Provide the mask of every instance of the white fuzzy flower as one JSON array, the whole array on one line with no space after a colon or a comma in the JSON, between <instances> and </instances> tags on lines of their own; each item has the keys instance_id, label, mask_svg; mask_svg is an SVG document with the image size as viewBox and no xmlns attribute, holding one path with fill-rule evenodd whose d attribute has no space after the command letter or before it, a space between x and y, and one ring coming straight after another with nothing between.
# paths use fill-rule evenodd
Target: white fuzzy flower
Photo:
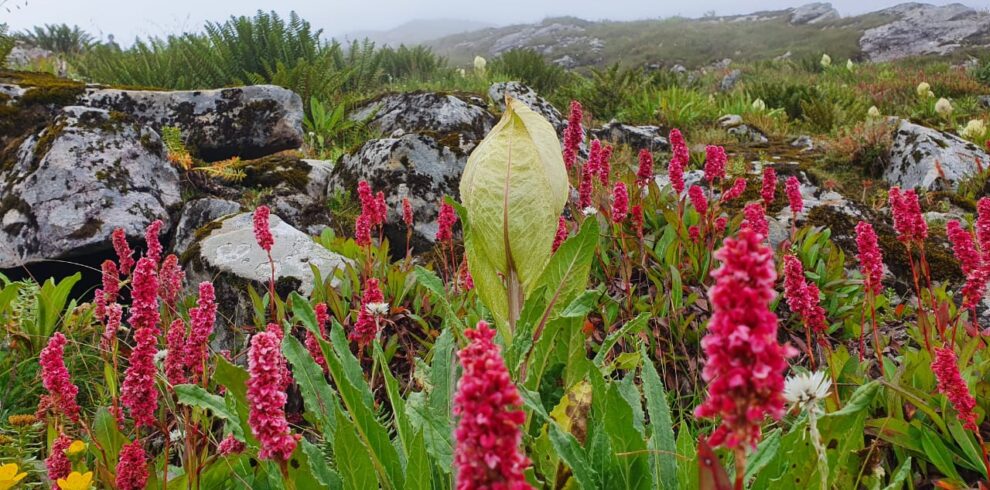
<instances>
[{"instance_id":1,"label":"white fuzzy flower","mask_svg":"<svg viewBox=\"0 0 990 490\"><path fill-rule=\"evenodd\" d=\"M831 66L832 62L832 61L831 57L827 54L823 54L820 63L822 67L827 68Z\"/></svg>"},{"instance_id":2,"label":"white fuzzy flower","mask_svg":"<svg viewBox=\"0 0 990 490\"><path fill-rule=\"evenodd\" d=\"M473 63L476 71L480 72L484 72L486 68L487 64L486 59L480 56L476 56Z\"/></svg>"},{"instance_id":3,"label":"white fuzzy flower","mask_svg":"<svg viewBox=\"0 0 990 490\"><path fill-rule=\"evenodd\" d=\"M967 139L977 139L982 137L986 134L987 128L983 120L979 119L974 119L969 121L965 127L960 131L960 135Z\"/></svg>"},{"instance_id":4,"label":"white fuzzy flower","mask_svg":"<svg viewBox=\"0 0 990 490\"><path fill-rule=\"evenodd\" d=\"M853 71L855 66L854 62L850 59L848 60L847 61L846 66L847 70L852 71Z\"/></svg>"},{"instance_id":5,"label":"white fuzzy flower","mask_svg":"<svg viewBox=\"0 0 990 490\"><path fill-rule=\"evenodd\" d=\"M585 216L591 216L597 214L598 211L596 207L590 206L583 209L582 210L582 214Z\"/></svg>"},{"instance_id":6,"label":"white fuzzy flower","mask_svg":"<svg viewBox=\"0 0 990 490\"><path fill-rule=\"evenodd\" d=\"M934 97L934 93L931 89L930 85L926 82L922 82L917 86L916 91L917 95L922 98L927 98Z\"/></svg>"},{"instance_id":7,"label":"white fuzzy flower","mask_svg":"<svg viewBox=\"0 0 990 490\"><path fill-rule=\"evenodd\" d=\"M752 104L752 109L755 111L759 112L763 112L767 109L765 108L767 107L765 103L762 99L758 98L758 99L754 100Z\"/></svg>"},{"instance_id":8,"label":"white fuzzy flower","mask_svg":"<svg viewBox=\"0 0 990 490\"><path fill-rule=\"evenodd\" d=\"M389 304L386 302L373 302L365 304L365 307L368 313L377 316L383 316L389 313Z\"/></svg>"},{"instance_id":9,"label":"white fuzzy flower","mask_svg":"<svg viewBox=\"0 0 990 490\"><path fill-rule=\"evenodd\" d=\"M953 111L953 108L949 100L945 98L940 98L935 105L935 112L939 115L945 118L949 117Z\"/></svg>"},{"instance_id":10,"label":"white fuzzy flower","mask_svg":"<svg viewBox=\"0 0 990 490\"><path fill-rule=\"evenodd\" d=\"M819 371L812 373L804 373L791 376L786 379L783 394L784 398L790 403L798 405L815 402L822 399L828 395L832 382L828 379L823 371Z\"/></svg>"},{"instance_id":11,"label":"white fuzzy flower","mask_svg":"<svg viewBox=\"0 0 990 490\"><path fill-rule=\"evenodd\" d=\"M881 114L879 110L876 106L871 106L868 111L868 116L871 118L877 118L881 117Z\"/></svg>"},{"instance_id":12,"label":"white fuzzy flower","mask_svg":"<svg viewBox=\"0 0 990 490\"><path fill-rule=\"evenodd\" d=\"M169 440L173 443L183 440L185 438L185 434L183 430L179 429L173 429L169 434Z\"/></svg>"},{"instance_id":13,"label":"white fuzzy flower","mask_svg":"<svg viewBox=\"0 0 990 490\"><path fill-rule=\"evenodd\" d=\"M458 73L461 77L465 77L467 76L466 72L464 68L458 68Z\"/></svg>"}]
</instances>

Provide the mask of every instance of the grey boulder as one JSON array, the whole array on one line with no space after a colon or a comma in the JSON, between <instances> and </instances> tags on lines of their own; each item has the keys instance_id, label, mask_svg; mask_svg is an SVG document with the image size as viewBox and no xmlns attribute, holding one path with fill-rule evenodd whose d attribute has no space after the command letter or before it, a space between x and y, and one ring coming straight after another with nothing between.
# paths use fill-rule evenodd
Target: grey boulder
<instances>
[{"instance_id":1,"label":"grey boulder","mask_svg":"<svg viewBox=\"0 0 990 490\"><path fill-rule=\"evenodd\" d=\"M545 118L552 124L559 134L563 132L567 125L565 117L551 104L534 90L518 81L498 82L491 85L488 91L488 95L499 111L505 111L505 97L509 96L520 101Z\"/></svg>"},{"instance_id":2,"label":"grey boulder","mask_svg":"<svg viewBox=\"0 0 990 490\"><path fill-rule=\"evenodd\" d=\"M659 126L647 125L637 126L625 124L613 120L606 125L591 131L592 135L597 138L627 145L634 150L646 149L652 152L666 151L670 149L669 141L662 134L662 130Z\"/></svg>"},{"instance_id":3,"label":"grey boulder","mask_svg":"<svg viewBox=\"0 0 990 490\"><path fill-rule=\"evenodd\" d=\"M109 250L109 234L119 226L131 237L140 237L145 227L156 219L163 220L168 230L171 224L170 214L181 202L178 174L167 160L161 140L154 131L113 117L105 110L68 105L53 123L39 134L28 137L19 147L15 161L6 168L0 168L0 253L0 269L50 259L63 259Z\"/></svg>"},{"instance_id":4,"label":"grey boulder","mask_svg":"<svg viewBox=\"0 0 990 490\"><path fill-rule=\"evenodd\" d=\"M303 142L303 106L301 98L292 91L272 85L257 85L213 90L179 91L145 91L102 88L88 88L80 98L78 104L126 114L142 124L148 125L160 133L163 126L177 126L181 131L184 142L193 153L207 161L221 160L234 156L250 159L301 146Z\"/></svg>"},{"instance_id":5,"label":"grey boulder","mask_svg":"<svg viewBox=\"0 0 990 490\"><path fill-rule=\"evenodd\" d=\"M979 161L985 166L990 160L990 156L978 146L955 135L912 123L906 120L893 119L894 129L893 142L888 163L883 172L883 178L893 185L924 190L954 190L958 188L959 183L977 172Z\"/></svg>"},{"instance_id":6,"label":"grey boulder","mask_svg":"<svg viewBox=\"0 0 990 490\"><path fill-rule=\"evenodd\" d=\"M459 148L462 152L470 152L479 141L485 136L495 123L495 116L488 111L486 102L480 97L469 95L419 91L421 92L387 94L365 103L354 110L349 116L352 120L367 121L369 125L386 135L398 135L408 133L421 133L444 139L446 146Z\"/></svg>"}]
</instances>

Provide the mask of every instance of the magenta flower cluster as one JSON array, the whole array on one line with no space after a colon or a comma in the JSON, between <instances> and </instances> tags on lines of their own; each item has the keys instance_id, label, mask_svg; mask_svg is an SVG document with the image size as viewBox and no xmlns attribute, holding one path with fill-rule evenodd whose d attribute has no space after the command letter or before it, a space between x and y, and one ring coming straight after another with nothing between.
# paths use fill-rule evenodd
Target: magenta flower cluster
<instances>
[{"instance_id":1,"label":"magenta flower cluster","mask_svg":"<svg viewBox=\"0 0 990 490\"><path fill-rule=\"evenodd\" d=\"M879 294L883 289L882 281L883 275L883 270L882 254L878 245L877 236L871 224L861 221L855 227L858 255L857 255L860 265L860 271L864 279L865 289L873 294Z\"/></svg>"},{"instance_id":2,"label":"magenta flower cluster","mask_svg":"<svg viewBox=\"0 0 990 490\"><path fill-rule=\"evenodd\" d=\"M785 401L783 397L784 374L788 366L787 358L795 354L794 348L777 342L777 317L768 308L775 295L774 286L776 275L772 249L763 244L764 237L748 228L742 228L736 238L728 238L714 256L723 264L711 274L716 282L709 294L714 311L708 326L708 332L702 341L706 361L702 375L708 386L707 398L694 411L699 418L720 419L720 423L711 436L709 443L733 448L756 445L762 437L761 425L765 417L779 418L784 413Z\"/></svg>"},{"instance_id":3,"label":"magenta flower cluster","mask_svg":"<svg viewBox=\"0 0 990 490\"><path fill-rule=\"evenodd\" d=\"M47 390L48 394L42 396L38 410L39 416L50 410L55 413L60 414L75 422L79 420L80 407L77 403L78 387L71 381L69 372L64 363L64 349L67 342L65 335L60 332L57 332L50 337L46 347L42 349L39 359L43 386Z\"/></svg>"},{"instance_id":4,"label":"magenta flower cluster","mask_svg":"<svg viewBox=\"0 0 990 490\"><path fill-rule=\"evenodd\" d=\"M523 475L530 462L519 449L522 435L520 429L525 420L525 413L521 410L522 400L510 377L499 348L494 342L495 331L482 321L475 328L464 331L470 343L458 353L463 371L454 400L453 414L460 419L456 430L455 464L457 468L456 485L458 490L492 489L519 490L531 488Z\"/></svg>"},{"instance_id":5,"label":"magenta flower cluster","mask_svg":"<svg viewBox=\"0 0 990 490\"><path fill-rule=\"evenodd\" d=\"M380 303L384 302L384 298L379 286L379 281L375 278L369 278L365 281L363 296L360 309L357 320L349 336L350 340L357 342L359 346L364 346L370 344L378 334L379 325L377 317L369 310L368 305L372 303Z\"/></svg>"},{"instance_id":6,"label":"magenta flower cluster","mask_svg":"<svg viewBox=\"0 0 990 490\"><path fill-rule=\"evenodd\" d=\"M157 352L157 342L159 317L157 295L159 285L155 271L155 263L149 257L143 257L138 261L134 274L132 288L133 301L130 312L129 322L134 331L135 345L131 352L129 363L121 389L121 403L128 409L136 427L149 426L155 426L155 412L158 406L158 391L155 385L156 368L153 360Z\"/></svg>"},{"instance_id":7,"label":"magenta flower cluster","mask_svg":"<svg viewBox=\"0 0 990 490\"><path fill-rule=\"evenodd\" d=\"M149 474L147 466L147 457L144 449L140 441L135 441L125 445L121 449L118 463L116 467L116 475L115 482L117 490L145 490Z\"/></svg>"},{"instance_id":8,"label":"magenta flower cluster","mask_svg":"<svg viewBox=\"0 0 990 490\"><path fill-rule=\"evenodd\" d=\"M287 400L286 389L285 360L281 353L281 340L276 333L269 331L258 333L252 338L248 357L250 378L247 383L247 397L250 404L249 424L261 447L258 455L260 459L287 461L295 449L297 440L293 435L286 419L284 407Z\"/></svg>"}]
</instances>

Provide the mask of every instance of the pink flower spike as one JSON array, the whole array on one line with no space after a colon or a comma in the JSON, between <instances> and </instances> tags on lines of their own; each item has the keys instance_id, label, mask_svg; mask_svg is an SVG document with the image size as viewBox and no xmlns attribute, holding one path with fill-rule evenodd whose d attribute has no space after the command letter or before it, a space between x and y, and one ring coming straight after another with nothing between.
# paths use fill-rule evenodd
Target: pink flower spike
<instances>
[{"instance_id":1,"label":"pink flower spike","mask_svg":"<svg viewBox=\"0 0 990 490\"><path fill-rule=\"evenodd\" d=\"M126 276L130 274L131 270L135 263L133 256L133 251L127 241L126 234L122 228L117 228L112 232L111 239L112 243L118 258L120 273Z\"/></svg>"},{"instance_id":2,"label":"pink flower spike","mask_svg":"<svg viewBox=\"0 0 990 490\"><path fill-rule=\"evenodd\" d=\"M883 289L882 281L883 275L883 269L882 254L877 241L877 237L872 225L864 221L860 221L855 228L856 234L856 240L858 252L857 256L860 263L860 271L864 279L865 290L871 292L876 295L881 293Z\"/></svg>"},{"instance_id":3,"label":"pink flower spike","mask_svg":"<svg viewBox=\"0 0 990 490\"><path fill-rule=\"evenodd\" d=\"M769 237L769 226L763 205L757 202L746 204L743 211L744 217L743 226L751 228L755 232L764 237Z\"/></svg>"},{"instance_id":4,"label":"pink flower spike","mask_svg":"<svg viewBox=\"0 0 990 490\"><path fill-rule=\"evenodd\" d=\"M898 240L905 242L923 242L927 237L927 224L922 216L918 197L914 190L901 191L899 187L893 186L888 193L894 222L894 227L898 234Z\"/></svg>"},{"instance_id":5,"label":"pink flower spike","mask_svg":"<svg viewBox=\"0 0 990 490\"><path fill-rule=\"evenodd\" d=\"M605 145L602 150L600 159L598 163L598 167L597 171L601 185L607 188L610 184L610 176L611 168L610 161L613 151L613 147L609 145Z\"/></svg>"},{"instance_id":6,"label":"pink flower spike","mask_svg":"<svg viewBox=\"0 0 990 490\"><path fill-rule=\"evenodd\" d=\"M728 202L734 200L738 198L742 195L746 188L747 183L745 178L739 178L735 179L733 186L721 196L721 202Z\"/></svg>"},{"instance_id":7,"label":"pink flower spike","mask_svg":"<svg viewBox=\"0 0 990 490\"><path fill-rule=\"evenodd\" d=\"M562 216L560 216L558 222L558 226L553 243L552 247L552 251L555 252L559 249L560 245L568 238L569 232L567 225L566 219Z\"/></svg>"},{"instance_id":8,"label":"pink flower spike","mask_svg":"<svg viewBox=\"0 0 990 490\"><path fill-rule=\"evenodd\" d=\"M178 257L173 254L169 254L162 263L159 273L161 281L159 294L164 304L174 308L179 295L182 289L185 277L185 273L179 264Z\"/></svg>"},{"instance_id":9,"label":"pink flower spike","mask_svg":"<svg viewBox=\"0 0 990 490\"><path fill-rule=\"evenodd\" d=\"M785 183L785 189L793 219L796 220L798 215L803 211L803 198L800 191L800 183L796 176L790 176Z\"/></svg>"},{"instance_id":10,"label":"pink flower spike","mask_svg":"<svg viewBox=\"0 0 990 490\"><path fill-rule=\"evenodd\" d=\"M964 229L960 222L956 220L951 220L946 223L946 230L947 236L952 244L954 253L959 262L963 273L967 275L982 265L982 259L979 252L976 247L973 236L968 230Z\"/></svg>"},{"instance_id":11,"label":"pink flower spike","mask_svg":"<svg viewBox=\"0 0 990 490\"><path fill-rule=\"evenodd\" d=\"M625 184L621 182L617 182L613 190L613 197L612 218L613 222L618 223L624 221L628 214L629 198Z\"/></svg>"},{"instance_id":12,"label":"pink flower spike","mask_svg":"<svg viewBox=\"0 0 990 490\"><path fill-rule=\"evenodd\" d=\"M116 263L108 259L103 262L101 266L102 274L102 291L104 304L108 304L116 302L120 289L120 277L118 268Z\"/></svg>"},{"instance_id":13,"label":"pink flower spike","mask_svg":"<svg viewBox=\"0 0 990 490\"><path fill-rule=\"evenodd\" d=\"M532 488L525 479L524 472L530 462L519 449L522 436L520 428L525 421L525 414L521 408L523 402L509 374L499 348L494 342L495 331L482 321L475 328L464 331L469 344L458 353L463 371L454 400L453 414L459 419L455 432L456 446L454 451L457 490L490 489L523 490Z\"/></svg>"},{"instance_id":14,"label":"pink flower spike","mask_svg":"<svg viewBox=\"0 0 990 490\"><path fill-rule=\"evenodd\" d=\"M955 409L958 417L963 423L963 427L968 430L977 431L975 408L976 402L971 393L968 386L961 375L957 355L950 345L939 348L935 348L935 358L931 366L938 382L938 391L947 398Z\"/></svg>"},{"instance_id":15,"label":"pink flower spike","mask_svg":"<svg viewBox=\"0 0 990 490\"><path fill-rule=\"evenodd\" d=\"M120 452L119 461L116 467L116 488L120 490L141 490L145 489L147 481L149 475L148 470L147 456L139 440L123 446Z\"/></svg>"},{"instance_id":16,"label":"pink flower spike","mask_svg":"<svg viewBox=\"0 0 990 490\"><path fill-rule=\"evenodd\" d=\"M411 227L414 223L414 219L413 210L410 201L408 197L404 197L402 201L402 211L403 221L407 227Z\"/></svg>"},{"instance_id":17,"label":"pink flower spike","mask_svg":"<svg viewBox=\"0 0 990 490\"><path fill-rule=\"evenodd\" d=\"M265 331L255 334L252 339L248 357L250 378L247 383L247 396L250 406L249 423L253 434L258 440L261 446L258 457L264 460L276 460L287 461L295 449L297 441L293 436L285 415L284 407L288 397L285 392L283 371L287 369L281 351L281 341L274 332Z\"/></svg>"},{"instance_id":18,"label":"pink flower spike","mask_svg":"<svg viewBox=\"0 0 990 490\"><path fill-rule=\"evenodd\" d=\"M724 179L726 175L727 156L723 147L709 144L706 148L706 160L704 168L704 176L707 181L711 183L718 179Z\"/></svg>"},{"instance_id":19,"label":"pink flower spike","mask_svg":"<svg viewBox=\"0 0 990 490\"><path fill-rule=\"evenodd\" d=\"M672 150L672 157L668 166L668 174L672 187L676 193L678 198L683 194L685 186L683 175L684 171L690 160L690 153L686 143L681 132L675 128L670 131L669 138Z\"/></svg>"},{"instance_id":20,"label":"pink flower spike","mask_svg":"<svg viewBox=\"0 0 990 490\"><path fill-rule=\"evenodd\" d=\"M362 347L369 344L377 337L379 328L378 320L374 314L369 310L368 305L374 303L384 303L384 297L379 286L379 281L375 278L368 278L365 283L361 305L357 320L352 331L349 335L349 339L356 342Z\"/></svg>"},{"instance_id":21,"label":"pink flower spike","mask_svg":"<svg viewBox=\"0 0 990 490\"><path fill-rule=\"evenodd\" d=\"M214 329L218 307L216 302L214 286L210 281L205 281L199 284L197 306L189 310L191 326L185 354L186 364L189 371L198 377L203 374L209 346L209 339Z\"/></svg>"},{"instance_id":22,"label":"pink flower spike","mask_svg":"<svg viewBox=\"0 0 990 490\"><path fill-rule=\"evenodd\" d=\"M217 445L217 454L223 457L236 455L241 453L246 449L246 445L244 442L240 441L233 436L233 434L229 434Z\"/></svg>"},{"instance_id":23,"label":"pink flower spike","mask_svg":"<svg viewBox=\"0 0 990 490\"><path fill-rule=\"evenodd\" d=\"M147 251L146 256L154 261L155 264L161 263L160 262L163 249L159 239L159 235L164 225L161 220L154 220L146 229L145 234L145 238L147 246Z\"/></svg>"},{"instance_id":24,"label":"pink flower spike","mask_svg":"<svg viewBox=\"0 0 990 490\"><path fill-rule=\"evenodd\" d=\"M61 432L58 437L53 441L50 454L45 461L49 480L55 482L59 479L67 477L72 472L72 466L71 462L66 454L66 451L72 443L72 438Z\"/></svg>"},{"instance_id":25,"label":"pink flower spike","mask_svg":"<svg viewBox=\"0 0 990 490\"><path fill-rule=\"evenodd\" d=\"M762 437L761 426L766 415L778 420L784 412L786 402L783 396L784 374L788 367L787 358L796 354L795 349L777 342L777 317L768 308L775 295L774 286L776 274L772 250L762 242L764 237L748 228L742 228L736 238L728 238L714 256L723 264L711 274L716 281L709 294L714 312L708 324L708 331L701 343L707 358L701 377L709 383L707 397L694 411L698 418L722 419L708 441L713 445L723 445L728 448L755 447Z\"/></svg>"},{"instance_id":26,"label":"pink flower spike","mask_svg":"<svg viewBox=\"0 0 990 490\"><path fill-rule=\"evenodd\" d=\"M372 241L371 236L371 222L369 216L363 213L356 218L355 227L355 241L357 245L363 247L370 246Z\"/></svg>"},{"instance_id":27,"label":"pink flower spike","mask_svg":"<svg viewBox=\"0 0 990 490\"><path fill-rule=\"evenodd\" d=\"M638 167L636 184L640 187L647 187L654 180L654 162L652 154L646 149L641 149L638 156L639 165Z\"/></svg>"},{"instance_id":28,"label":"pink flower spike","mask_svg":"<svg viewBox=\"0 0 990 490\"><path fill-rule=\"evenodd\" d=\"M322 349L316 335L312 332L307 330L306 334L305 345L311 356L317 364L321 366L325 374L329 374L329 369L323 354ZM327 337L326 325L329 319L328 306L324 303L320 303L315 306L315 315L321 338L325 340Z\"/></svg>"},{"instance_id":29,"label":"pink flower spike","mask_svg":"<svg viewBox=\"0 0 990 490\"><path fill-rule=\"evenodd\" d=\"M576 101L571 101L567 127L566 126L564 137L563 159L566 167L569 171L574 166L580 146L584 139L584 134L581 125L583 117L582 108L580 103Z\"/></svg>"},{"instance_id":30,"label":"pink flower spike","mask_svg":"<svg viewBox=\"0 0 990 490\"><path fill-rule=\"evenodd\" d=\"M977 204L977 218L975 224L976 234L979 247L982 253L984 262L990 265L990 197L981 197Z\"/></svg>"},{"instance_id":31,"label":"pink flower spike","mask_svg":"<svg viewBox=\"0 0 990 490\"><path fill-rule=\"evenodd\" d=\"M692 204L699 214L703 216L707 214L708 206L708 202L703 190L700 186L694 185L689 189L688 194L689 198Z\"/></svg>"},{"instance_id":32,"label":"pink flower spike","mask_svg":"<svg viewBox=\"0 0 990 490\"><path fill-rule=\"evenodd\" d=\"M769 167L764 168L761 192L761 197L765 207L768 211L770 209L775 198L777 183L777 176L774 168L767 166Z\"/></svg>"},{"instance_id":33,"label":"pink flower spike","mask_svg":"<svg viewBox=\"0 0 990 490\"><path fill-rule=\"evenodd\" d=\"M121 306L116 303L112 303L106 306L106 321L104 331L101 340L100 349L106 352L111 352L116 341L116 336L121 324L123 311Z\"/></svg>"},{"instance_id":34,"label":"pink flower spike","mask_svg":"<svg viewBox=\"0 0 990 490\"><path fill-rule=\"evenodd\" d=\"M134 274L132 289L133 300L130 312L129 322L134 331L135 347L132 349L121 390L121 402L128 410L137 427L147 426L151 427L155 425L155 412L158 406L158 390L155 385L156 368L154 362L154 358L158 351L157 344L159 314L157 298L158 282L155 272L155 263L147 256L138 261Z\"/></svg>"},{"instance_id":35,"label":"pink flower spike","mask_svg":"<svg viewBox=\"0 0 990 490\"><path fill-rule=\"evenodd\" d=\"M270 210L268 206L263 205L256 208L253 218L254 226L254 232L258 245L265 251L270 253L274 242L270 229L269 216L270 218Z\"/></svg>"},{"instance_id":36,"label":"pink flower spike","mask_svg":"<svg viewBox=\"0 0 990 490\"><path fill-rule=\"evenodd\" d=\"M638 239L642 239L644 235L644 220L643 209L641 205L634 205L631 210L632 218L637 235Z\"/></svg>"},{"instance_id":37,"label":"pink flower spike","mask_svg":"<svg viewBox=\"0 0 990 490\"><path fill-rule=\"evenodd\" d=\"M166 354L164 362L164 370L166 378L171 385L183 384L188 382L187 372L186 353L186 324L182 318L176 318L169 327L166 333Z\"/></svg>"},{"instance_id":38,"label":"pink flower spike","mask_svg":"<svg viewBox=\"0 0 990 490\"><path fill-rule=\"evenodd\" d=\"M445 201L443 201L440 207L437 220L438 224L438 230L435 237L437 242L447 242L453 240L453 225L457 222L458 218L455 211L451 205Z\"/></svg>"},{"instance_id":39,"label":"pink flower spike","mask_svg":"<svg viewBox=\"0 0 990 490\"><path fill-rule=\"evenodd\" d=\"M79 421L80 408L76 400L79 391L77 386L72 383L69 372L65 365L64 358L64 349L67 342L65 335L60 332L56 332L50 337L46 346L40 353L39 362L41 369L42 383L48 394L42 396L38 410L41 415L49 410L62 415L74 422Z\"/></svg>"}]
</instances>

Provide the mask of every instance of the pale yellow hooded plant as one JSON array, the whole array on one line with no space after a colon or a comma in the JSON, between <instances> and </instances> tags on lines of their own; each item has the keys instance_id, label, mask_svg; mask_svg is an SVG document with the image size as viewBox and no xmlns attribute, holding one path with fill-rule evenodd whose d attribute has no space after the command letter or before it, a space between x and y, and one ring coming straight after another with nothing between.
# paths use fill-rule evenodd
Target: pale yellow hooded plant
<instances>
[{"instance_id":1,"label":"pale yellow hooded plant","mask_svg":"<svg viewBox=\"0 0 990 490\"><path fill-rule=\"evenodd\" d=\"M558 219L566 203L568 192L568 181L559 141L552 125L544 118L519 101L507 97L505 111L500 121L470 155L460 183L461 200L469 218L465 235L465 249L471 273L480 297L502 326L507 323L510 329L502 335L511 335L526 297L532 290L550 258Z\"/></svg>"}]
</instances>

